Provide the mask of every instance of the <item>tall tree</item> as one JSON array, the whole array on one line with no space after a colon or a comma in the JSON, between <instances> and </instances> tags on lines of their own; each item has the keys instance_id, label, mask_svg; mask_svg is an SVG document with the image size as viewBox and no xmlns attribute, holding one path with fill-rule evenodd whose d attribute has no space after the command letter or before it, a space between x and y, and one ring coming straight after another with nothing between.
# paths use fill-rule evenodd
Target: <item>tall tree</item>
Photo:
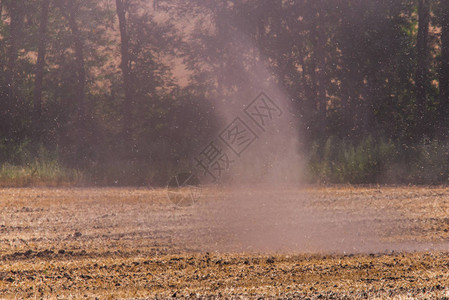
<instances>
[{"instance_id":1,"label":"tall tree","mask_svg":"<svg viewBox=\"0 0 449 300\"><path fill-rule=\"evenodd\" d=\"M49 8L50 0L41 0L40 11L41 12L39 29L38 48L38 56L36 66L36 75L35 80L33 108L33 127L34 131L33 138L35 142L40 142L40 138L42 127L41 121L42 99L43 81L45 61L46 52L47 30Z\"/></svg>"},{"instance_id":2,"label":"tall tree","mask_svg":"<svg viewBox=\"0 0 449 300\"><path fill-rule=\"evenodd\" d=\"M438 111L439 117L439 128L440 134L444 138L449 138L449 1L445 0L440 0L440 23L442 28L441 33L441 62L439 76L439 107Z\"/></svg>"},{"instance_id":3,"label":"tall tree","mask_svg":"<svg viewBox=\"0 0 449 300\"><path fill-rule=\"evenodd\" d=\"M326 45L327 41L325 24L325 20L322 19L325 14L324 6L322 1L315 1L314 4L313 16L311 20L311 43L313 48L313 52L311 62L311 75L313 83L313 89L316 96L316 107L318 119L318 133L320 136L324 136L326 129L327 100L326 89L328 85L326 63L325 61L326 57Z\"/></svg>"},{"instance_id":4,"label":"tall tree","mask_svg":"<svg viewBox=\"0 0 449 300\"><path fill-rule=\"evenodd\" d=\"M425 133L426 121L427 100L428 82L429 56L429 48L428 41L430 17L430 0L418 0L418 21L417 52L417 66L415 79L417 108L417 131L418 135Z\"/></svg>"},{"instance_id":5,"label":"tall tree","mask_svg":"<svg viewBox=\"0 0 449 300\"><path fill-rule=\"evenodd\" d=\"M73 131L75 140L74 159L75 164L79 167L83 163L85 150L87 152L87 137L85 100L86 86L85 52L85 41L79 23L79 19L84 2L77 0L57 0L58 6L67 23L71 33L71 38L72 46L74 51L75 63L76 86L74 96L74 100L76 109L75 114L75 127Z\"/></svg>"},{"instance_id":6,"label":"tall tree","mask_svg":"<svg viewBox=\"0 0 449 300\"><path fill-rule=\"evenodd\" d=\"M119 23L120 34L121 42L121 62L120 67L122 71L124 88L125 96L123 108L123 113L124 117L123 122L123 137L125 140L125 146L128 152L132 146L132 115L133 103L131 95L130 69L129 46L129 38L127 26L127 19L126 15L129 4L127 0L116 0L116 12L118 17Z\"/></svg>"},{"instance_id":7,"label":"tall tree","mask_svg":"<svg viewBox=\"0 0 449 300\"><path fill-rule=\"evenodd\" d=\"M6 81L8 93L8 97L11 105L15 94L15 79L16 63L18 56L18 48L23 26L23 14L21 5L15 1L11 1L9 5L10 24L9 29L8 41L9 41L8 45L9 47L7 51L7 62Z\"/></svg>"},{"instance_id":8,"label":"tall tree","mask_svg":"<svg viewBox=\"0 0 449 300\"><path fill-rule=\"evenodd\" d=\"M4 139L2 141L11 146L16 142L21 140L25 134L21 110L24 106L19 96L20 89L16 84L19 78L17 75L22 71L19 66L18 61L23 39L22 36L24 25L24 7L16 1L10 1L8 2L3 2L3 8L9 22L2 22L1 25L3 40L2 38L0 53L2 64L1 68L3 72L0 76L0 133Z\"/></svg>"},{"instance_id":9,"label":"tall tree","mask_svg":"<svg viewBox=\"0 0 449 300\"><path fill-rule=\"evenodd\" d=\"M78 9L76 1L69 1L68 7L69 9L68 14L68 18L69 26L73 35L76 63L77 85L77 91L76 96L78 104L78 120L82 129L83 125L85 118L85 93L86 75L84 57L84 44L79 27L78 23L77 18Z\"/></svg>"}]
</instances>

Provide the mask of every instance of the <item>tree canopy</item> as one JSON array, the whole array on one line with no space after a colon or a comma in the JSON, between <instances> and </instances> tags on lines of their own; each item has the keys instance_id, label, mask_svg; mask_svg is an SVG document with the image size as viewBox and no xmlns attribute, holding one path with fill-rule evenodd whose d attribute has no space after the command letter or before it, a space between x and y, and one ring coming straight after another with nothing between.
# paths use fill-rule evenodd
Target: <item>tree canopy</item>
<instances>
[{"instance_id":1,"label":"tree canopy","mask_svg":"<svg viewBox=\"0 0 449 300\"><path fill-rule=\"evenodd\" d=\"M39 157L42 152L52 153L65 166L86 171L100 184L112 184L119 175L123 184L165 183L175 165L184 164L199 145L216 133L221 119L216 114L214 101L226 101L232 95L257 85L252 74L259 72L255 59L269 71L260 80L272 80L291 98L293 114L298 122L304 151L312 161L320 163L328 157L326 147L333 146L356 151L360 145L394 145L396 162L406 165L423 149L436 144L439 170L430 183L448 183L449 176L449 3L442 0L270 0L206 0L202 1L132 0L33 0L0 0L0 163L25 164ZM363 176L358 179L347 177L342 181L376 182L376 176ZM427 181L418 174L415 181ZM380 172L378 163L371 167ZM341 155L349 159L345 149Z\"/></svg>"}]
</instances>

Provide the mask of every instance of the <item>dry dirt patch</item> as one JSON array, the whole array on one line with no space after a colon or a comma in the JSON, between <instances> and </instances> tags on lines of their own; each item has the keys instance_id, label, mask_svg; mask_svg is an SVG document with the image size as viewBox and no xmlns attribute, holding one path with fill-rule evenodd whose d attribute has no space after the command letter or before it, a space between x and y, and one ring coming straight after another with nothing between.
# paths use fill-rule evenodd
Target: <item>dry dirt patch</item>
<instances>
[{"instance_id":1,"label":"dry dirt patch","mask_svg":"<svg viewBox=\"0 0 449 300\"><path fill-rule=\"evenodd\" d=\"M231 192L206 189L196 206L188 208L177 207L170 203L164 190L126 189L0 189L0 296L7 298L27 298L31 297L62 298L97 297L101 298L166 297L234 296L253 297L300 297L321 298L449 297L449 257L448 253L449 227L449 192L447 188L387 187L377 188L332 187L301 190L239 190Z\"/></svg>"}]
</instances>

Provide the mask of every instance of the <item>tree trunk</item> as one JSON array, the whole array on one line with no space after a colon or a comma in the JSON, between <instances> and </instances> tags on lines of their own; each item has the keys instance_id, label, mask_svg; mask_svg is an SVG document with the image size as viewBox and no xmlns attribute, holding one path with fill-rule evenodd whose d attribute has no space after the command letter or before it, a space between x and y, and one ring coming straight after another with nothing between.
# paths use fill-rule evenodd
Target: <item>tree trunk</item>
<instances>
[{"instance_id":1,"label":"tree trunk","mask_svg":"<svg viewBox=\"0 0 449 300\"><path fill-rule=\"evenodd\" d=\"M441 15L441 20L440 22L442 27L441 38L441 62L439 78L439 85L440 89L439 96L439 108L438 112L440 117L439 118L439 135L444 139L449 138L449 1L445 0L440 1Z\"/></svg>"},{"instance_id":2,"label":"tree trunk","mask_svg":"<svg viewBox=\"0 0 449 300\"><path fill-rule=\"evenodd\" d=\"M311 31L313 52L311 60L312 61L311 66L310 74L314 91L316 104L315 105L318 118L318 129L317 133L320 137L324 137L326 133L327 123L327 101L326 88L327 82L325 57L326 53L326 34L322 26L322 22L318 4L316 7L316 14L314 17L314 21L312 24Z\"/></svg>"},{"instance_id":3,"label":"tree trunk","mask_svg":"<svg viewBox=\"0 0 449 300\"><path fill-rule=\"evenodd\" d=\"M76 90L77 112L77 119L79 123L83 123L85 120L85 87L86 75L84 61L84 45L79 28L77 22L77 12L78 8L76 7L77 3L73 0L68 0L67 2L63 0L56 1L59 7L61 12L67 21L72 34L74 50L75 52L76 68L77 86Z\"/></svg>"},{"instance_id":4,"label":"tree trunk","mask_svg":"<svg viewBox=\"0 0 449 300\"><path fill-rule=\"evenodd\" d=\"M76 83L75 100L77 109L75 120L74 137L75 139L74 160L76 167L82 167L84 164L83 159L88 147L87 140L87 136L85 110L85 89L86 75L84 57L84 44L78 24L77 17L79 9L77 6L81 4L74 0L63 1L65 0L60 0L55 3L57 3L61 12L67 21L72 34L73 44L75 55L76 67L75 65Z\"/></svg>"},{"instance_id":5,"label":"tree trunk","mask_svg":"<svg viewBox=\"0 0 449 300\"><path fill-rule=\"evenodd\" d=\"M34 88L33 127L34 131L33 138L34 141L37 145L40 141L42 127L41 120L42 99L43 79L43 75L45 63L46 47L47 32L48 16L49 6L50 0L41 0L41 16L39 32L38 51L38 55L36 67L35 90Z\"/></svg>"},{"instance_id":6,"label":"tree trunk","mask_svg":"<svg viewBox=\"0 0 449 300\"><path fill-rule=\"evenodd\" d=\"M9 43L9 47L7 51L7 63L6 80L9 104L13 103L14 93L14 86L15 88L14 79L15 67L18 56L18 51L19 37L20 37L23 24L23 14L20 12L20 8L16 1L11 1L10 8L10 27L8 39Z\"/></svg>"},{"instance_id":7,"label":"tree trunk","mask_svg":"<svg viewBox=\"0 0 449 300\"><path fill-rule=\"evenodd\" d=\"M124 88L125 96L123 108L124 119L123 124L123 136L125 140L125 146L129 152L132 148L132 112L133 106L131 94L130 69L129 62L129 39L127 29L126 11L125 4L124 0L116 0L116 12L118 17L121 41L121 62L120 66L123 74Z\"/></svg>"},{"instance_id":8,"label":"tree trunk","mask_svg":"<svg viewBox=\"0 0 449 300\"><path fill-rule=\"evenodd\" d=\"M417 49L417 66L415 82L417 107L417 128L416 132L419 137L426 132L426 117L427 101L428 79L427 75L429 66L428 57L429 59L428 35L429 31L430 11L430 7L429 0L419 0L418 7L418 24Z\"/></svg>"},{"instance_id":9,"label":"tree trunk","mask_svg":"<svg viewBox=\"0 0 449 300\"><path fill-rule=\"evenodd\" d=\"M69 25L71 29L74 41L74 45L76 64L77 86L76 94L78 105L78 122L80 122L80 126L82 127L85 120L85 105L84 101L85 95L85 78L86 76L84 62L84 45L76 19L76 15L77 13L72 4L71 9L69 15Z\"/></svg>"}]
</instances>

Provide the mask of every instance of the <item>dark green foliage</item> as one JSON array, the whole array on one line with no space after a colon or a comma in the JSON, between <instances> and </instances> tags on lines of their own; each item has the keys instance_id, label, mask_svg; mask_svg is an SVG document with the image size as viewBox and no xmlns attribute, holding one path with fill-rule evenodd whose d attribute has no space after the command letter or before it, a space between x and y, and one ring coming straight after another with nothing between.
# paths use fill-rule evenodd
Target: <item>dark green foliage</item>
<instances>
[{"instance_id":1,"label":"dark green foliage","mask_svg":"<svg viewBox=\"0 0 449 300\"><path fill-rule=\"evenodd\" d=\"M351 183L358 184L381 183L396 183L429 184L433 185L440 184L449 184L449 144L426 140L413 146L409 146L391 141L376 141L370 136L355 145L350 142L340 140L336 138L329 138L323 146L313 145L309 157L308 180L326 183Z\"/></svg>"},{"instance_id":2,"label":"dark green foliage","mask_svg":"<svg viewBox=\"0 0 449 300\"><path fill-rule=\"evenodd\" d=\"M310 178L323 182L354 183L449 183L448 122L449 8L446 1L325 0L225 1L153 1L121 0L125 13L127 45L127 82L120 67L122 51L115 1L51 0L49 6L42 77L40 110L35 107L37 53L42 32L41 1L3 0L0 23L0 163L11 174L12 166L53 166L55 176L80 182L90 181L102 185L163 185L179 169L187 168L200 147L214 137L222 124L215 113L216 101L224 102L237 99L271 79L292 99L292 111L301 127L301 143L308 154ZM182 84L177 79L180 73L189 79ZM426 32L423 20L427 20L433 30ZM82 180L69 172L85 173ZM260 53L254 53L248 45L255 45ZM430 8L430 18L425 17L425 10ZM268 72L260 72L260 65L265 66ZM42 155L42 151L52 154L50 158ZM419 11L418 2L425 6Z\"/></svg>"}]
</instances>

